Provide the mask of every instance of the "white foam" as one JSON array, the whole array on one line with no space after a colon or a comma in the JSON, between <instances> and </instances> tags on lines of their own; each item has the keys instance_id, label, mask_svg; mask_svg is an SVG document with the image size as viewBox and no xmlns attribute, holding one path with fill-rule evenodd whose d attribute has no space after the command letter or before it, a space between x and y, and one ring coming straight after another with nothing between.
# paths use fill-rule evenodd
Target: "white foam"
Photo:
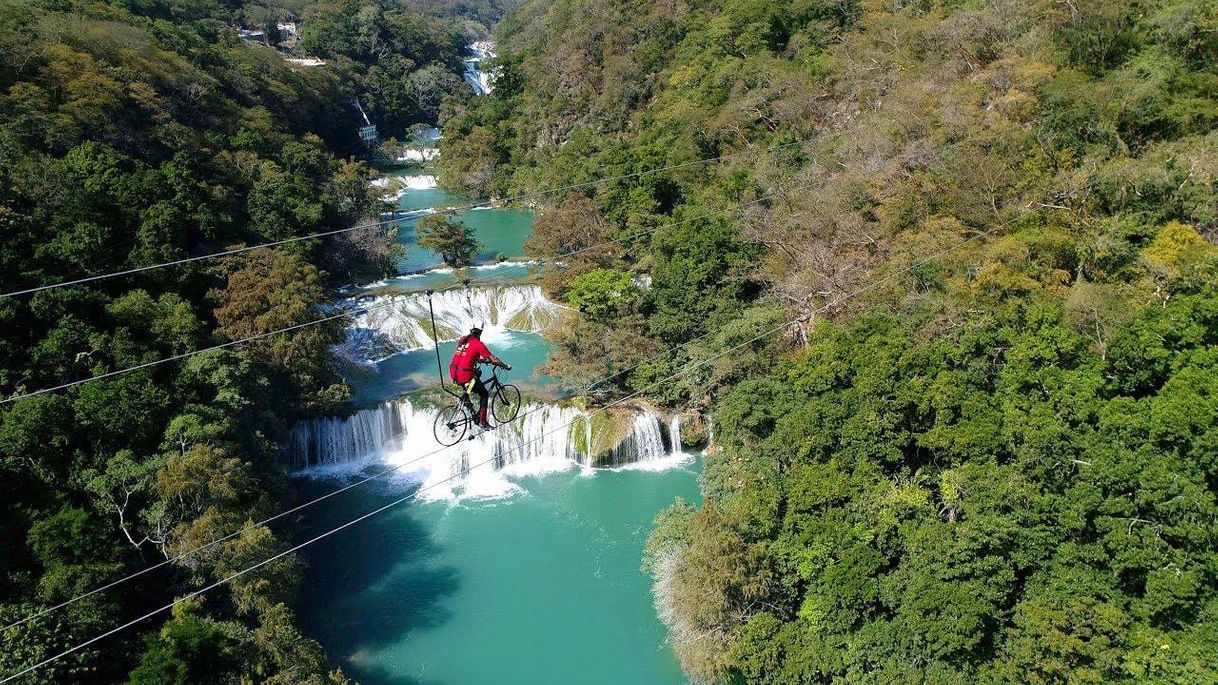
<instances>
[{"instance_id":1,"label":"white foam","mask_svg":"<svg viewBox=\"0 0 1218 685\"><path fill-rule=\"evenodd\" d=\"M482 61L495 56L493 43L489 41L477 41L467 46L467 50L471 53L471 57L464 60L464 78L477 95L486 95L491 93L493 88L493 74L482 70Z\"/></svg>"},{"instance_id":2,"label":"white foam","mask_svg":"<svg viewBox=\"0 0 1218 685\"><path fill-rule=\"evenodd\" d=\"M347 329L346 341L334 351L347 359L383 359L395 353L430 347L436 342L455 339L457 335L475 326L483 327L490 339L509 330L537 333L554 320L560 306L546 299L537 285L510 285L499 287L478 287L467 290L456 288L439 291L430 298L424 293L389 294L344 301L343 306L348 308L361 307L366 311L355 316ZM431 308L433 304L438 336L433 337L431 326Z\"/></svg>"},{"instance_id":3,"label":"white foam","mask_svg":"<svg viewBox=\"0 0 1218 685\"><path fill-rule=\"evenodd\" d=\"M695 455L684 453L680 453L660 458L633 462L610 467L604 467L599 470L614 471L637 471L660 472L685 467L694 461Z\"/></svg>"},{"instance_id":4,"label":"white foam","mask_svg":"<svg viewBox=\"0 0 1218 685\"><path fill-rule=\"evenodd\" d=\"M439 158L440 154L439 149L428 147L426 148L411 148L403 150L393 161L403 163L416 163L433 161Z\"/></svg>"},{"instance_id":5,"label":"white foam","mask_svg":"<svg viewBox=\"0 0 1218 685\"><path fill-rule=\"evenodd\" d=\"M393 219L402 220L435 214L437 213L437 209L430 207L413 210L400 210L392 212L381 213L380 218L387 220Z\"/></svg>"},{"instance_id":6,"label":"white foam","mask_svg":"<svg viewBox=\"0 0 1218 685\"><path fill-rule=\"evenodd\" d=\"M399 177L405 189L415 190L430 189L434 189L438 187L437 177L433 175L409 175Z\"/></svg>"}]
</instances>

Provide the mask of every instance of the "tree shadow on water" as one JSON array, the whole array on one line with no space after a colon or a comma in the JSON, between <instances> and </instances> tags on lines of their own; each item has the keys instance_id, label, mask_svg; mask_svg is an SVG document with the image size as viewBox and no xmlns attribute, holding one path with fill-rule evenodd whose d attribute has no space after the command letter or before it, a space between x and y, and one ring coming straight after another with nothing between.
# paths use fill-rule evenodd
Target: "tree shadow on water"
<instances>
[{"instance_id":1,"label":"tree shadow on water","mask_svg":"<svg viewBox=\"0 0 1218 685\"><path fill-rule=\"evenodd\" d=\"M422 514L414 503L404 503L313 544L304 558L308 565L302 587L301 612L310 634L322 643L333 658L342 660L341 666L363 685L434 685L403 674L393 672L380 663L368 663L366 657L407 641L412 633L437 628L452 616L441 604L461 587L457 568L439 562L443 550L420 520ZM309 523L310 532L314 535L402 497L407 493L394 489L359 494Z\"/></svg>"}]
</instances>

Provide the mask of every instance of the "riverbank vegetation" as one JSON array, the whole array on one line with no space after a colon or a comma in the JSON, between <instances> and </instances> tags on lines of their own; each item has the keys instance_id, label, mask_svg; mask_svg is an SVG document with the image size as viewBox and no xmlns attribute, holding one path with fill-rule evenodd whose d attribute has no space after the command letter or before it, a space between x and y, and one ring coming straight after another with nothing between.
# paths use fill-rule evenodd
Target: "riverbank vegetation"
<instances>
[{"instance_id":1,"label":"riverbank vegetation","mask_svg":"<svg viewBox=\"0 0 1218 685\"><path fill-rule=\"evenodd\" d=\"M1217 655L1218 465L1215 461L1218 241L1218 14L1200 0L1060 2L597 2L528 2L500 25L496 91L453 112L442 146L442 184L503 195L585 184L547 197L530 248L540 257L619 240L568 259L569 269L546 282L551 294L585 311L571 329L555 331L549 373L580 383L615 372L606 394L642 389L692 363L708 361L651 391L656 400L713 412L717 450L707 458L703 507L678 506L660 518L648 554L659 607L687 673L707 682L1204 682Z\"/></svg>"},{"instance_id":2,"label":"riverbank vegetation","mask_svg":"<svg viewBox=\"0 0 1218 685\"><path fill-rule=\"evenodd\" d=\"M324 59L354 91L367 115L377 126L382 136L402 137L416 124L435 125L445 98L473 96L462 77L468 34L457 21L436 19L408 10L394 2L363 2L356 0L323 0L310 4L302 13L300 37L293 50L300 55Z\"/></svg>"},{"instance_id":3,"label":"riverbank vegetation","mask_svg":"<svg viewBox=\"0 0 1218 685\"><path fill-rule=\"evenodd\" d=\"M333 409L350 393L329 360L329 348L342 337L338 320L161 365L158 360L310 322L324 315L335 284L392 272L396 259L394 235L373 223L382 208L369 166L352 158L360 121L350 102L367 83L346 78L347 69L376 76L360 41L371 40L375 60L461 73L452 26L385 12L380 33L333 41L338 67L305 67L288 62L280 52L238 38L239 9L233 3L56 1L22 2L0 4L0 291L40 290L0 299L0 393L16 400L0 405L0 674L7 675L285 550L289 531L250 524L285 508L292 496L280 453L287 427L299 417ZM288 554L155 618L64 657L27 678L37 683L340 683L319 646L295 628L291 604L301 565ZM359 231L62 287L58 283L361 224ZM330 3L295 3L317 26L303 29L302 41L324 40ZM367 105L404 125L435 114L388 100ZM55 611L53 606L163 560L173 562ZM38 391L143 364L139 370L53 392Z\"/></svg>"}]
</instances>

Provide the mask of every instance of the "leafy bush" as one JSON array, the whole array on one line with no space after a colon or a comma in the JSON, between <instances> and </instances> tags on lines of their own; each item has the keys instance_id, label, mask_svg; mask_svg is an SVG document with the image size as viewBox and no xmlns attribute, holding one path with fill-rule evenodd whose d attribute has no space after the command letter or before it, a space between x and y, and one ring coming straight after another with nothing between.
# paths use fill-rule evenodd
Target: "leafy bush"
<instances>
[{"instance_id":1,"label":"leafy bush","mask_svg":"<svg viewBox=\"0 0 1218 685\"><path fill-rule=\"evenodd\" d=\"M570 305L593 319L602 320L619 311L631 307L637 300L640 294L629 273L610 269L594 269L571 280L567 285L567 300Z\"/></svg>"}]
</instances>

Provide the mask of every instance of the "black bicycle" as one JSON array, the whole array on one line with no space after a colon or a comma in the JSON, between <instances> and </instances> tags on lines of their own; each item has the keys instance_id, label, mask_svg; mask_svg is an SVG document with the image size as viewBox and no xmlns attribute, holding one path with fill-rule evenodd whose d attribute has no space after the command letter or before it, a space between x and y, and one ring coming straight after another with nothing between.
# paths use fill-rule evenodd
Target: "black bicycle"
<instances>
[{"instance_id":1,"label":"black bicycle","mask_svg":"<svg viewBox=\"0 0 1218 685\"><path fill-rule=\"evenodd\" d=\"M437 442L445 446L451 446L462 440L468 433L471 440L474 436L471 429L475 424L476 410L468 392L464 390L455 403L441 410L435 420L433 430ZM503 383L498 376L499 367L485 362L479 363L491 367L491 376L483 382L489 394L489 414L494 418L496 426L511 422L518 416L521 405L521 393L516 386Z\"/></svg>"}]
</instances>

